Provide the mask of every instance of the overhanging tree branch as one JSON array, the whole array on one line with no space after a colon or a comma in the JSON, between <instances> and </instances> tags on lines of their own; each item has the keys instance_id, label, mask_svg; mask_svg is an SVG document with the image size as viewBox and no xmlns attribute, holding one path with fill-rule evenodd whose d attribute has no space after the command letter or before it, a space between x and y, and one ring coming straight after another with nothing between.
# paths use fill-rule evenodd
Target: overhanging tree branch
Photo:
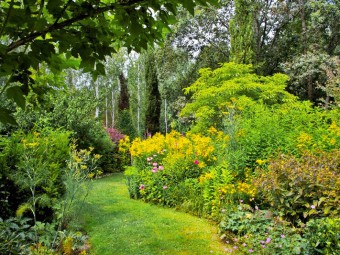
<instances>
[{"instance_id":1,"label":"overhanging tree branch","mask_svg":"<svg viewBox=\"0 0 340 255\"><path fill-rule=\"evenodd\" d=\"M72 18L52 25L42 31L34 32L25 37L10 44L7 48L7 52L9 52L27 43L31 42L35 39L40 36L44 36L48 33L70 26L75 23L90 18L92 18L100 14L120 8L132 8L136 6L134 5L141 4L144 2L147 3L147 1L141 0L132 0L130 1L125 1L119 4L115 3L107 6L101 7L96 8Z\"/></svg>"}]
</instances>

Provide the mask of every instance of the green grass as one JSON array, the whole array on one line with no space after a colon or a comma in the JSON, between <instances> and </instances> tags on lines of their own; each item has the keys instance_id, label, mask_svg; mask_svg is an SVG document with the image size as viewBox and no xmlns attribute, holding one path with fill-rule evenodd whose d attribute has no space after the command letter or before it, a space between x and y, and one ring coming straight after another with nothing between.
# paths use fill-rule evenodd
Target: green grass
<instances>
[{"instance_id":1,"label":"green grass","mask_svg":"<svg viewBox=\"0 0 340 255\"><path fill-rule=\"evenodd\" d=\"M133 200L129 198L123 174L115 174L115 175L94 181L86 203L83 207L79 215L89 236L92 247L91 252L97 255L116 255L125 254L129 255L176 254L182 255L187 254L225 254L223 245L220 241L217 234L217 228L214 224L202 219L172 209L159 207L154 205L147 204L141 201Z\"/></svg>"}]
</instances>

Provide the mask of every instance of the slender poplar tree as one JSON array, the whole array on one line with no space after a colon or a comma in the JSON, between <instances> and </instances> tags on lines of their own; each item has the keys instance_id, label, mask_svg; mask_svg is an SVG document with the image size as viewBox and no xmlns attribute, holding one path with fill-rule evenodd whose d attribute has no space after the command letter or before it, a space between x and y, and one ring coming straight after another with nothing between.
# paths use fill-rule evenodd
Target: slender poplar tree
<instances>
[{"instance_id":1,"label":"slender poplar tree","mask_svg":"<svg viewBox=\"0 0 340 255\"><path fill-rule=\"evenodd\" d=\"M148 93L147 97L146 124L146 132L153 134L160 131L160 123L161 103L161 99L159 89L159 84L157 74L156 63L154 54L148 51L145 66L145 77L147 92Z\"/></svg>"}]
</instances>

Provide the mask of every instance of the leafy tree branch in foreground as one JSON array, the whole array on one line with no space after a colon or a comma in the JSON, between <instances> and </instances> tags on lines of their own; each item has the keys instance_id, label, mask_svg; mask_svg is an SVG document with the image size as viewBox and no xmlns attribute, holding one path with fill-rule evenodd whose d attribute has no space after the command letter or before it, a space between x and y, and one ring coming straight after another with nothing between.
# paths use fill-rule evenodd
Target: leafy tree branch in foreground
<instances>
[{"instance_id":1,"label":"leafy tree branch in foreground","mask_svg":"<svg viewBox=\"0 0 340 255\"><path fill-rule=\"evenodd\" d=\"M104 65L100 61L123 46L131 50L139 51L149 44L161 43L166 33L170 31L169 25L176 21L175 16L178 8L182 6L191 13L197 4L218 3L214 0L171 1L163 0L154 1L138 0L105 1L83 0L76 1L64 0L29 0L25 1L11 0L5 0L0 3L0 40L0 78L5 77L0 86L0 96L12 99L21 107L25 107L25 97L31 91L38 94L46 94L46 88L38 90L35 86L35 74L39 68L41 63L46 62L50 70L54 73L60 72L67 68L82 68L86 72L91 72L95 78L99 75L105 75ZM11 115L11 111L5 107L1 107L0 122L15 124L15 120ZM80 64L73 59L81 59Z\"/></svg>"}]
</instances>

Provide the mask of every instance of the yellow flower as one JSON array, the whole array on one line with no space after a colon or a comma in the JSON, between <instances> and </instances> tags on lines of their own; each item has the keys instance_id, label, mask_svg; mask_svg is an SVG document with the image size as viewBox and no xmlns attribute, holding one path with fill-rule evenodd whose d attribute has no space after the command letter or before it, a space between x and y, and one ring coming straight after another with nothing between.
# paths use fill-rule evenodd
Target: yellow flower
<instances>
[{"instance_id":1,"label":"yellow flower","mask_svg":"<svg viewBox=\"0 0 340 255\"><path fill-rule=\"evenodd\" d=\"M75 155L74 154L73 159L78 163L82 162L82 159L79 157Z\"/></svg>"},{"instance_id":2,"label":"yellow flower","mask_svg":"<svg viewBox=\"0 0 340 255\"><path fill-rule=\"evenodd\" d=\"M247 219L251 219L252 218L252 214L250 213L246 213L246 217Z\"/></svg>"},{"instance_id":3,"label":"yellow flower","mask_svg":"<svg viewBox=\"0 0 340 255\"><path fill-rule=\"evenodd\" d=\"M302 132L297 139L298 140L298 144L297 147L302 148L311 144L312 142L312 137L308 134L304 132Z\"/></svg>"},{"instance_id":4,"label":"yellow flower","mask_svg":"<svg viewBox=\"0 0 340 255\"><path fill-rule=\"evenodd\" d=\"M211 126L208 130L208 133L213 134L211 135L217 134L217 129L215 127Z\"/></svg>"},{"instance_id":5,"label":"yellow flower","mask_svg":"<svg viewBox=\"0 0 340 255\"><path fill-rule=\"evenodd\" d=\"M199 168L203 168L207 165L202 161L200 161L198 165Z\"/></svg>"},{"instance_id":6,"label":"yellow flower","mask_svg":"<svg viewBox=\"0 0 340 255\"><path fill-rule=\"evenodd\" d=\"M37 142L33 142L31 143L27 143L26 146L30 147L34 147L38 146L38 143Z\"/></svg>"},{"instance_id":7,"label":"yellow flower","mask_svg":"<svg viewBox=\"0 0 340 255\"><path fill-rule=\"evenodd\" d=\"M258 165L262 165L266 163L266 160L263 160L260 159L256 160L256 162Z\"/></svg>"}]
</instances>

